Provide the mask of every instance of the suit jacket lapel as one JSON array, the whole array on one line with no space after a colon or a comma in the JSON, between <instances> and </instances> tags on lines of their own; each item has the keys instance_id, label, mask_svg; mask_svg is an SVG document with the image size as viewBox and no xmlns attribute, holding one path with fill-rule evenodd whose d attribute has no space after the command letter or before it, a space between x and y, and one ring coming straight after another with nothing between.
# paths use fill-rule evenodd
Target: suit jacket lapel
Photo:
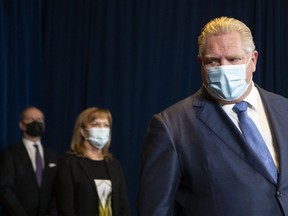
<instances>
[{"instance_id":1,"label":"suit jacket lapel","mask_svg":"<svg viewBox=\"0 0 288 216\"><path fill-rule=\"evenodd\" d=\"M250 149L246 143L242 135L238 129L223 110L216 102L211 101L198 97L194 103L194 107L199 107L197 115L200 120L207 125L209 129L213 131L218 138L234 152L254 169L270 181L274 183L274 181L262 163ZM210 114L213 113L213 115Z\"/></svg>"},{"instance_id":2,"label":"suit jacket lapel","mask_svg":"<svg viewBox=\"0 0 288 216\"><path fill-rule=\"evenodd\" d=\"M92 188L93 188L94 192L98 194L94 180L91 176L92 176L90 172L90 170L89 166L86 162L84 158L81 158L77 161L79 161L80 166L83 170L85 174L86 177L88 178Z\"/></svg>"},{"instance_id":3,"label":"suit jacket lapel","mask_svg":"<svg viewBox=\"0 0 288 216\"><path fill-rule=\"evenodd\" d=\"M113 172L111 165L111 162L107 159L105 159L105 167L108 175L111 181L112 185L112 191L116 191L115 187L114 189L115 185L114 183L113 185L113 181L115 183L116 178L117 180L117 175L118 173Z\"/></svg>"},{"instance_id":4,"label":"suit jacket lapel","mask_svg":"<svg viewBox=\"0 0 288 216\"><path fill-rule=\"evenodd\" d=\"M37 185L38 187L38 185L35 172L33 168L32 162L30 158L26 148L25 147L23 142L21 142L21 144L19 146L19 156L20 154L22 158L21 160L23 164L25 164L24 168L25 167L27 167L27 169L30 174L34 180L35 185Z\"/></svg>"},{"instance_id":5,"label":"suit jacket lapel","mask_svg":"<svg viewBox=\"0 0 288 216\"><path fill-rule=\"evenodd\" d=\"M48 176L49 162L48 160L47 160L49 156L48 156L46 151L44 147L43 148L44 162L45 166L42 174L42 182L41 187L43 187L43 185L44 185L46 181ZM49 180L50 182L50 179Z\"/></svg>"},{"instance_id":6,"label":"suit jacket lapel","mask_svg":"<svg viewBox=\"0 0 288 216\"><path fill-rule=\"evenodd\" d=\"M288 147L287 142L288 142L287 138L288 124L287 125L288 119L287 113L283 108L282 110L281 104L279 104L271 98L270 99L270 95L267 95L264 90L258 87L259 92L266 111L272 135L274 139L275 144L278 157L280 171L280 175L278 180L279 184L280 185L288 187L288 174L286 174L288 169Z\"/></svg>"}]
</instances>

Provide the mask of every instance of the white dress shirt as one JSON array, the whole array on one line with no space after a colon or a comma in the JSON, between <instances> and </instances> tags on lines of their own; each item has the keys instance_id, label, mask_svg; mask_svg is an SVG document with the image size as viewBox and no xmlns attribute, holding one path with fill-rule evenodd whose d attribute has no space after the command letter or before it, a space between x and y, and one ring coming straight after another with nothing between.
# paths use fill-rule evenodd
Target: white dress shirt
<instances>
[{"instance_id":1,"label":"white dress shirt","mask_svg":"<svg viewBox=\"0 0 288 216\"><path fill-rule=\"evenodd\" d=\"M27 151L29 156L32 163L32 165L35 172L36 170L36 163L35 159L36 147L35 149L34 144L38 144L39 151L42 159L43 169L45 164L44 162L44 158L43 149L41 142L39 141L36 143L24 138L22 140Z\"/></svg>"}]
</instances>

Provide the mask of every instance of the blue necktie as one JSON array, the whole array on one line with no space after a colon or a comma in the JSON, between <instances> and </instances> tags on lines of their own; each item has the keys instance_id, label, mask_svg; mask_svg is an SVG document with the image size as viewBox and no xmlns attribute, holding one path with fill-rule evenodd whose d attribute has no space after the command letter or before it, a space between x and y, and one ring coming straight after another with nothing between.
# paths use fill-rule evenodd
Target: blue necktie
<instances>
[{"instance_id":1,"label":"blue necktie","mask_svg":"<svg viewBox=\"0 0 288 216\"><path fill-rule=\"evenodd\" d=\"M275 165L271 155L259 131L254 123L247 113L247 109L248 103L244 101L238 103L233 107L233 111L237 113L238 118L240 126L240 128L246 140L249 145L259 158L265 166L268 171L275 181L276 183L277 181L278 173Z\"/></svg>"},{"instance_id":2,"label":"blue necktie","mask_svg":"<svg viewBox=\"0 0 288 216\"><path fill-rule=\"evenodd\" d=\"M35 153L35 157L36 171L36 177L38 184L38 186L41 186L42 176L43 165L42 164L42 157L41 157L38 144L34 144L35 149L36 149Z\"/></svg>"}]
</instances>

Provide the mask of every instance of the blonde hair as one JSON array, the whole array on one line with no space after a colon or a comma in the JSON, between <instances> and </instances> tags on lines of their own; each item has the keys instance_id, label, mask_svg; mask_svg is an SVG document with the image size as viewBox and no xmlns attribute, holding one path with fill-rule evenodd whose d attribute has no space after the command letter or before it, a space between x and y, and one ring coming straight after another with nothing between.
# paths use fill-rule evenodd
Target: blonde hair
<instances>
[{"instance_id":1,"label":"blonde hair","mask_svg":"<svg viewBox=\"0 0 288 216\"><path fill-rule=\"evenodd\" d=\"M236 19L223 16L223 17L216 18L207 23L202 29L200 34L198 38L198 55L202 57L205 53L207 37L208 38L211 36L216 35L225 34L233 32L239 32L242 38L243 45L243 49L247 52L251 52L255 50L255 45L254 43L252 34L249 28L242 22Z\"/></svg>"},{"instance_id":2,"label":"blonde hair","mask_svg":"<svg viewBox=\"0 0 288 216\"><path fill-rule=\"evenodd\" d=\"M87 125L95 120L95 119L100 118L108 118L109 125L110 131L110 139L107 144L103 147L102 151L105 158L112 158L112 154L109 152L109 148L111 143L112 121L112 116L109 110L104 108L90 107L92 108L88 108L81 113L79 115L76 121L73 132L70 149L70 153L72 153L83 157L85 149L84 144L85 139L81 133L81 129L85 129Z\"/></svg>"}]
</instances>

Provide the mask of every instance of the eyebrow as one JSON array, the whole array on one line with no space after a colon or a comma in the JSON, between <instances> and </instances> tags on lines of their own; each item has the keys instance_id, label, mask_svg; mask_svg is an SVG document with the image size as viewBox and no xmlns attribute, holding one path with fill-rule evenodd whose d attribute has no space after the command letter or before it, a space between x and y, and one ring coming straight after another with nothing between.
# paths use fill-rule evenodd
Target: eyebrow
<instances>
[{"instance_id":1,"label":"eyebrow","mask_svg":"<svg viewBox=\"0 0 288 216\"><path fill-rule=\"evenodd\" d=\"M243 55L229 55L227 56L223 56L224 59L225 57L226 59L229 58L243 58ZM205 55L204 58L207 59L221 59L222 57L220 57L209 55Z\"/></svg>"}]
</instances>

